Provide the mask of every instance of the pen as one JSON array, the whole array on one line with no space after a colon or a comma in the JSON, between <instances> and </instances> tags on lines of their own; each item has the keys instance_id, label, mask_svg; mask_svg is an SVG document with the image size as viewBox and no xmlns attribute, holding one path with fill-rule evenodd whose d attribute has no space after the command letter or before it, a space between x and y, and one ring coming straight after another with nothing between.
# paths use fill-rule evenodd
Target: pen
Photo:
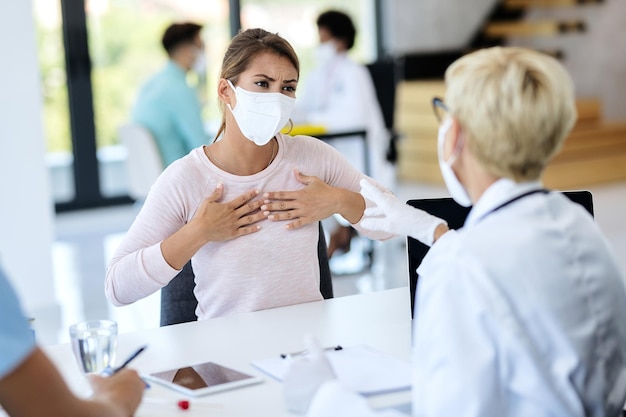
<instances>
[{"instance_id":1,"label":"pen","mask_svg":"<svg viewBox=\"0 0 626 417\"><path fill-rule=\"evenodd\" d=\"M300 356L308 353L308 350L304 350L300 351L286 354L281 354L280 357L284 359L288 357ZM338 351L343 349L343 347L339 345L328 347L321 349L324 351Z\"/></svg>"},{"instance_id":2,"label":"pen","mask_svg":"<svg viewBox=\"0 0 626 417\"><path fill-rule=\"evenodd\" d=\"M136 351L128 357L124 363L118 367L114 369L112 373L113 375L117 373L123 369L133 360L141 353L145 350L147 346L142 346Z\"/></svg>"}]
</instances>

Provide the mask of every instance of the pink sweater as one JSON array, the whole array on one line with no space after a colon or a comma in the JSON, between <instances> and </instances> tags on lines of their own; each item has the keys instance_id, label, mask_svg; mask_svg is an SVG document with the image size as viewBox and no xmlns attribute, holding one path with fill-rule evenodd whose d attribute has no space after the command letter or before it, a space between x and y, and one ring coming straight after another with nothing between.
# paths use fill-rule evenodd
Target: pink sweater
<instances>
[{"instance_id":1,"label":"pink sweater","mask_svg":"<svg viewBox=\"0 0 626 417\"><path fill-rule=\"evenodd\" d=\"M160 244L192 218L201 202L211 194L219 181L224 184L224 198L220 201L228 201L249 190L282 191L299 189L303 187L295 178L292 170L297 167L304 175L314 175L333 186L359 191L359 180L365 176L357 171L336 150L317 139L304 136L293 137L278 134L279 149L274 160L268 168L252 176L236 176L219 169L206 157L202 148L197 148L167 168L152 187L142 209L109 263L105 281L105 291L109 301L118 306L132 303L158 290L169 282L179 272L168 265L161 252ZM317 222L292 231L284 229L286 222L274 222L264 219L261 231L224 242L211 242L202 247L191 259L196 281L195 295L198 300L197 316L201 319L313 301L322 299L319 289L319 264L317 255L318 227ZM375 239L386 239L392 235L368 232L363 234Z\"/></svg>"}]
</instances>

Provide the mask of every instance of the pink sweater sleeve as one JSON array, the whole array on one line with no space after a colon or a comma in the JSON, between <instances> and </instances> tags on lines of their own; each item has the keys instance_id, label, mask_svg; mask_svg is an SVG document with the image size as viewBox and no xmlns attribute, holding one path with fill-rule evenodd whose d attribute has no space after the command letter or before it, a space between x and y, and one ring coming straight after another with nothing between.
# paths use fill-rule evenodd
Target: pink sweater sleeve
<instances>
[{"instance_id":1,"label":"pink sweater sleeve","mask_svg":"<svg viewBox=\"0 0 626 417\"><path fill-rule=\"evenodd\" d=\"M198 204L197 186L206 186L206 179L197 174L191 158L185 158L168 167L152 187L142 209L114 254L108 266L105 281L105 294L112 304L119 306L132 303L151 294L167 284L179 271L171 267L165 260L161 251L161 242L182 227L193 214Z\"/></svg>"},{"instance_id":2,"label":"pink sweater sleeve","mask_svg":"<svg viewBox=\"0 0 626 417\"><path fill-rule=\"evenodd\" d=\"M357 193L360 193L360 179L365 178L378 184L376 181L354 168L343 155L331 146L317 140L320 149L316 149L318 154L316 158L308 158L308 160L314 160L316 164L321 165L323 176L322 180L328 184L337 187L344 188ZM367 230L360 227L360 224L363 218L353 225L362 235L375 240L386 240L396 236L386 232L379 232ZM376 205L365 198L366 208ZM381 188L386 189L385 185L380 185ZM307 174L306 170L302 170L303 174Z\"/></svg>"}]
</instances>

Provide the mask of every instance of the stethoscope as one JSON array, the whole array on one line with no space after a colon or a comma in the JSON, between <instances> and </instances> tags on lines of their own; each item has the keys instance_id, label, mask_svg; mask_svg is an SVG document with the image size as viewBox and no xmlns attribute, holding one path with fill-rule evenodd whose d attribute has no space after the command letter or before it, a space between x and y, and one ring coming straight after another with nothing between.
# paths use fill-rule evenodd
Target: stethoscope
<instances>
[{"instance_id":1,"label":"stethoscope","mask_svg":"<svg viewBox=\"0 0 626 417\"><path fill-rule=\"evenodd\" d=\"M544 189L535 189L521 194L509 200L508 200L492 209L480 216L477 221L479 221L499 210L519 200L531 195L540 193L545 194L550 193L550 190Z\"/></svg>"}]
</instances>

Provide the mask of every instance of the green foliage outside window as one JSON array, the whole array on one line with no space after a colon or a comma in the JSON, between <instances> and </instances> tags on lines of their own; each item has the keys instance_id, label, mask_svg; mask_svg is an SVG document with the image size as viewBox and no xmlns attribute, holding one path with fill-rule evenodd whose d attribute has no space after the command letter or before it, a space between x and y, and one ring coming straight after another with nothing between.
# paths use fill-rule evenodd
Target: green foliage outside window
<instances>
[{"instance_id":1,"label":"green foliage outside window","mask_svg":"<svg viewBox=\"0 0 626 417\"><path fill-rule=\"evenodd\" d=\"M141 18L122 7L112 7L102 16L89 16L88 21L90 54L92 62L92 80L97 148L118 144L117 131L118 126L130 120L131 109L138 90L145 80L165 63L166 56L160 44L160 38L164 29L174 18L169 12L143 13Z\"/></svg>"}]
</instances>

